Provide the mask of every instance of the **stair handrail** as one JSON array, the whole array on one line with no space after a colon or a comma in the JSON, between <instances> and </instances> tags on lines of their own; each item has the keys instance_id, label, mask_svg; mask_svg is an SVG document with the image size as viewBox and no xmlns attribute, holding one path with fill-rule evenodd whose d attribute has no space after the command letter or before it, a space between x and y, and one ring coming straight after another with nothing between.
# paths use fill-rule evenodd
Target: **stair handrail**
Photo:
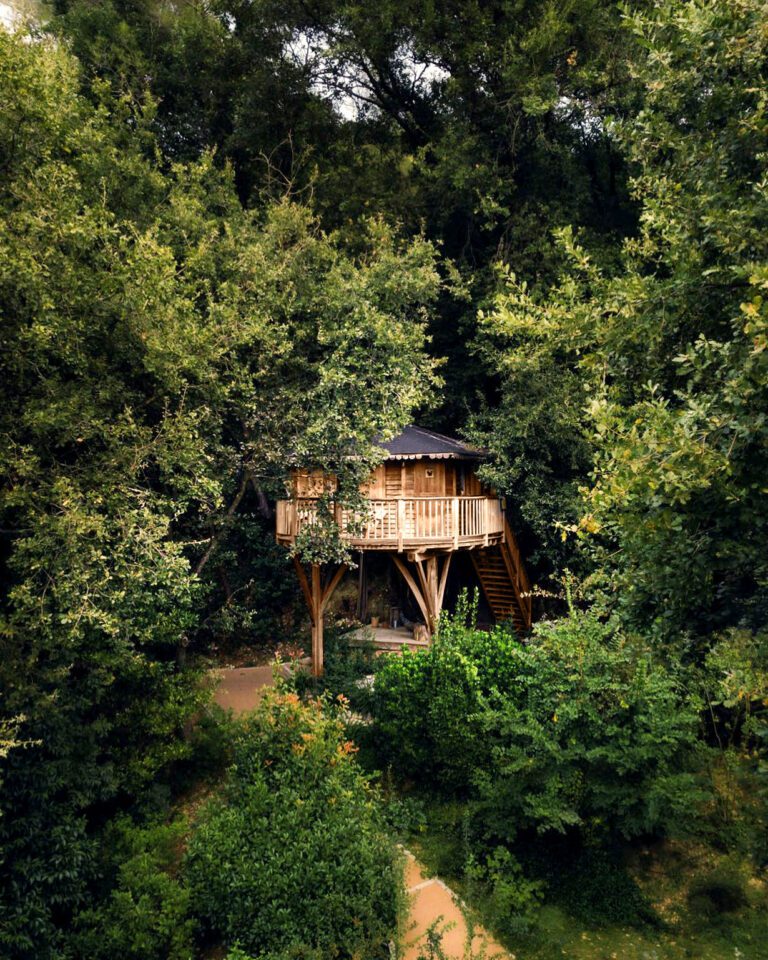
<instances>
[{"instance_id":1,"label":"stair handrail","mask_svg":"<svg viewBox=\"0 0 768 960\"><path fill-rule=\"evenodd\" d=\"M509 556L508 569L522 614L525 621L526 629L530 628L532 621L532 599L530 582L522 560L521 554L514 535L505 516L504 521L504 545Z\"/></svg>"}]
</instances>

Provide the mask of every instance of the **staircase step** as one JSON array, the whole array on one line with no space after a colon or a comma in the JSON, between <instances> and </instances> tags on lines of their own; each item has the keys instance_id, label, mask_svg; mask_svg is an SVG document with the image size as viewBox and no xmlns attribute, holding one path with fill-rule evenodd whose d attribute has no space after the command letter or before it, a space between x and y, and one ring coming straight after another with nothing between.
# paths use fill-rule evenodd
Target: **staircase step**
<instances>
[{"instance_id":1,"label":"staircase step","mask_svg":"<svg viewBox=\"0 0 768 960\"><path fill-rule=\"evenodd\" d=\"M526 618L520 606L514 583L510 575L510 569L514 570L517 561L505 554L506 546L502 544L473 552L472 559L487 602L497 622L510 621L519 632L526 628Z\"/></svg>"}]
</instances>

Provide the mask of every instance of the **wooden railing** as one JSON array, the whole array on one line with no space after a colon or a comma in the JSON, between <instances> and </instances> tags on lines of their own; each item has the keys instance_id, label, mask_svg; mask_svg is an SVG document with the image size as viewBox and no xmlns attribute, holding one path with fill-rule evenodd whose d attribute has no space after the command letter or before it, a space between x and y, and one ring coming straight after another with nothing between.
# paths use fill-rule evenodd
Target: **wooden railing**
<instances>
[{"instance_id":1,"label":"wooden railing","mask_svg":"<svg viewBox=\"0 0 768 960\"><path fill-rule=\"evenodd\" d=\"M515 538L505 518L503 519L505 534L502 552L515 592L521 611L526 629L530 628L532 620L532 596L530 582Z\"/></svg>"},{"instance_id":2,"label":"wooden railing","mask_svg":"<svg viewBox=\"0 0 768 960\"><path fill-rule=\"evenodd\" d=\"M486 497L419 497L368 501L367 513L359 515L336 507L335 519L352 545L370 549L385 548L402 550L422 546L454 546L497 543L504 538L504 519L499 499ZM291 543L302 528L316 521L318 500L295 499L277 502L277 540Z\"/></svg>"}]
</instances>

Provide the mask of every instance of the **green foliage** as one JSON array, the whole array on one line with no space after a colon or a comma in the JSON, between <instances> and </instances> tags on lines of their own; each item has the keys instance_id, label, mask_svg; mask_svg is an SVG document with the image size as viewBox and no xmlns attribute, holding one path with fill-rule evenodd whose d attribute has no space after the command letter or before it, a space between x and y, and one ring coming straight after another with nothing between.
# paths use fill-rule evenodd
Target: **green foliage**
<instances>
[{"instance_id":1,"label":"green foliage","mask_svg":"<svg viewBox=\"0 0 768 960\"><path fill-rule=\"evenodd\" d=\"M375 670L377 658L372 638L364 632L360 635L360 624L343 622L328 626L324 633L324 675L318 680L305 678L308 688L336 697L341 694L348 704L350 710L362 715L369 713L371 693L371 678Z\"/></svg>"},{"instance_id":2,"label":"green foliage","mask_svg":"<svg viewBox=\"0 0 768 960\"><path fill-rule=\"evenodd\" d=\"M402 867L384 827L373 791L354 760L355 747L344 738L343 723L323 701L301 702L295 693L269 692L258 709L247 718L235 746L235 760L225 794L207 806L191 840L185 868L195 908L206 928L225 941L257 955L306 956L305 950L316 950L329 957L376 956L396 928L402 888Z\"/></svg>"},{"instance_id":3,"label":"green foliage","mask_svg":"<svg viewBox=\"0 0 768 960\"><path fill-rule=\"evenodd\" d=\"M0 322L6 359L0 391L2 560L4 657L0 666L4 718L24 716L17 738L35 745L11 752L4 764L0 944L6 953L35 951L42 959L54 951L91 878L96 826L117 807L134 804L155 784L167 784L173 768L190 750L182 731L203 700L195 670L183 668L183 651L208 629L244 628L224 583L250 617L270 602L243 571L254 537L244 528L225 553L240 508L248 514L279 490L294 458L338 474L341 498L359 496L358 479L381 455L375 441L401 427L433 390L435 363L425 356L426 320L440 285L434 248L423 239L405 243L379 219L367 219L353 254L321 230L313 213L286 198L254 214L242 210L229 171L217 169L209 153L189 166L164 164L152 133L154 104L93 85L91 100L81 95L79 66L63 45L46 40L32 43L1 30L0 35ZM229 562L238 569L230 580L220 566Z\"/></svg>"},{"instance_id":4,"label":"green foliage","mask_svg":"<svg viewBox=\"0 0 768 960\"><path fill-rule=\"evenodd\" d=\"M563 534L590 544L596 594L630 626L669 644L685 633L701 635L746 621L756 626L765 620L765 454L766 394L765 307L768 201L765 188L766 127L764 123L766 47L763 5L755 0L725 2L665 3L625 10L626 28L638 39L629 68L645 89L643 108L610 124L609 131L633 170L632 191L639 208L639 232L623 242L618 262L570 230L559 232L560 247L570 262L559 283L545 293L510 275L506 291L482 321L503 380L503 398L486 436L498 426L503 465L519 463L527 447L505 423L526 420L524 388L541 373L552 394L536 416L556 438L571 433L575 439L566 450L565 481L581 479L584 487L578 522L568 501L558 518ZM546 458L534 478L551 497L550 464ZM585 440L591 448L592 472L588 478L584 469Z\"/></svg>"},{"instance_id":5,"label":"green foliage","mask_svg":"<svg viewBox=\"0 0 768 960\"><path fill-rule=\"evenodd\" d=\"M742 628L731 630L713 640L699 677L707 707L705 715L705 737L711 747L701 749L703 768L707 771L711 784L712 802L708 818L702 825L702 834L720 849L752 857L757 864L765 862L767 852L765 824L768 818L768 672L768 649L764 631L754 632Z\"/></svg>"},{"instance_id":6,"label":"green foliage","mask_svg":"<svg viewBox=\"0 0 768 960\"><path fill-rule=\"evenodd\" d=\"M558 858L560 869L550 869L546 872L550 878L553 897L560 903L581 923L593 925L627 924L638 927L646 923L659 923L647 898L628 871L620 851L610 845L593 842L584 846L576 856Z\"/></svg>"},{"instance_id":7,"label":"green foliage","mask_svg":"<svg viewBox=\"0 0 768 960\"><path fill-rule=\"evenodd\" d=\"M377 446L434 397L441 354L449 389L440 418L465 427L496 455L485 477L514 498L511 511L540 574L573 567L611 627L587 615L540 628L525 647L503 628L488 634L448 618L429 653L386 660L375 693L380 756L398 771L474 797L485 881L512 910L526 889L512 862L496 864L494 848L525 830L628 834L676 826L701 797L688 767L697 708L659 652L697 662L708 711L703 767L710 773L710 831L760 857L765 773L766 467L768 286L764 8L758 0L617 5L597 0L354 4L219 0L215 3L56 0L51 36L40 31L31 43L0 30L0 318L4 358L0 390L1 778L0 952L13 958L61 956L74 915L84 918L103 871L104 825L120 809L147 807L200 765L210 777L230 747L228 731L208 722L192 741L182 735L205 699L183 657L187 646L293 639L292 592L271 536L270 504L294 462L338 475L337 503L360 504L359 484L381 454ZM96 909L114 953L185 951L184 888L148 846L119 854ZM347 559L331 512L297 547L304 560ZM329 684L350 689L368 661L329 653ZM268 812L277 787L260 768L245 808ZM224 801L215 817L237 819L235 803ZM297 941L286 949L307 957L316 948Z\"/></svg>"},{"instance_id":8,"label":"green foliage","mask_svg":"<svg viewBox=\"0 0 768 960\"><path fill-rule=\"evenodd\" d=\"M208 703L195 720L193 728L187 733L188 752L184 759L176 764L173 771L173 785L176 792L183 795L187 790L196 788L202 783L217 784L232 763L233 745L236 734L238 721L230 713L214 703Z\"/></svg>"},{"instance_id":9,"label":"green foliage","mask_svg":"<svg viewBox=\"0 0 768 960\"><path fill-rule=\"evenodd\" d=\"M679 679L645 650L588 615L573 615L565 621L538 626L525 646L501 629L486 633L447 618L429 652L389 659L376 677L375 718L383 755L404 773L449 786L471 788L486 830L509 843L524 829L542 833L591 824L628 836L681 824L704 796L689 768L698 730L697 704L689 701Z\"/></svg>"},{"instance_id":10,"label":"green foliage","mask_svg":"<svg viewBox=\"0 0 768 960\"><path fill-rule=\"evenodd\" d=\"M768 633L761 631L756 633L745 629L733 629L716 640L706 657L705 665L706 669L705 678L716 735L721 744L740 744L758 760L759 768L765 770L768 756Z\"/></svg>"},{"instance_id":11,"label":"green foliage","mask_svg":"<svg viewBox=\"0 0 768 960\"><path fill-rule=\"evenodd\" d=\"M260 953L255 957L245 953L240 947L236 947L230 950L227 954L226 960L323 960L323 955L321 951L302 945L298 945L279 952Z\"/></svg>"},{"instance_id":12,"label":"green foliage","mask_svg":"<svg viewBox=\"0 0 768 960\"><path fill-rule=\"evenodd\" d=\"M637 107L637 86L626 70L633 36L622 28L618 6L598 0L570 0L565 6L530 0L512 6L500 0L479 4L391 0L372 8L340 0L316 3L231 0L170 6L157 0L111 0L95 5L89 0L57 0L53 29L68 38L84 66L82 86L97 101L105 89L151 105L151 127L169 158L191 160L213 146L220 161L232 163L240 198L254 208L288 188L297 198L311 196L326 229L340 230L353 245L360 240L360 220L373 214L401 224L411 236L425 231L456 264L464 282L442 300L439 318L431 325L435 356L444 356L450 385L436 417L445 428L458 426L492 388L488 365L467 347L477 326L475 314L494 286L492 263L500 257L533 282L551 280L562 257L551 237L551 228L577 222L601 248L612 250L634 221L622 158L604 120ZM535 471L537 422L528 418L523 443L530 442L521 470ZM525 513L540 531L548 525L530 489ZM565 436L551 460L568 459ZM553 474L568 467L554 462ZM448 263L444 273L458 275Z\"/></svg>"},{"instance_id":13,"label":"green foliage","mask_svg":"<svg viewBox=\"0 0 768 960\"><path fill-rule=\"evenodd\" d=\"M504 836L509 829L564 830L573 825L599 825L628 837L660 829L682 827L704 797L691 769L698 729L698 703L690 700L677 675L645 649L588 615L572 616L567 620L539 627L518 658L519 697L506 695L491 703L483 719L483 734L493 742L490 769L480 771L475 780L493 830Z\"/></svg>"},{"instance_id":14,"label":"green foliage","mask_svg":"<svg viewBox=\"0 0 768 960\"><path fill-rule=\"evenodd\" d=\"M688 898L691 909L702 917L706 917L736 911L745 907L748 903L745 874L743 868L733 862L725 861L705 875L696 877L689 887Z\"/></svg>"},{"instance_id":15,"label":"green foliage","mask_svg":"<svg viewBox=\"0 0 768 960\"><path fill-rule=\"evenodd\" d=\"M432 776L445 785L466 786L474 769L482 766L488 748L480 734L480 711L486 697L496 690L505 690L514 680L515 652L521 645L510 628L498 627L489 632L473 627L474 609L465 599L459 601L455 617L444 615L432 644L427 651L382 658L376 673L373 701L376 734L382 762L393 764L401 776L416 776L427 782Z\"/></svg>"},{"instance_id":16,"label":"green foliage","mask_svg":"<svg viewBox=\"0 0 768 960\"><path fill-rule=\"evenodd\" d=\"M277 642L289 642L295 639L304 613L303 598L297 595L295 576L286 550L274 541L274 517L244 510L238 512L236 523L231 525L212 562L207 565L201 576L207 588L205 617L198 633L198 641L214 653L221 651L225 657L228 650L246 645L272 649Z\"/></svg>"},{"instance_id":17,"label":"green foliage","mask_svg":"<svg viewBox=\"0 0 768 960\"><path fill-rule=\"evenodd\" d=\"M193 954L193 936L197 925L190 915L190 894L174 875L180 850L188 825L183 821L157 827L137 828L128 822L118 821L107 834L104 841L119 864L113 888L104 905L82 911L76 916L73 948L78 956L107 960L118 956L127 960L188 960Z\"/></svg>"},{"instance_id":18,"label":"green foliage","mask_svg":"<svg viewBox=\"0 0 768 960\"><path fill-rule=\"evenodd\" d=\"M521 865L506 847L498 846L479 863L472 857L466 868L467 879L472 884L481 884L483 889L477 898L483 905L483 914L492 929L509 938L516 938L529 932L543 897L544 885L539 881L527 879L524 875Z\"/></svg>"}]
</instances>

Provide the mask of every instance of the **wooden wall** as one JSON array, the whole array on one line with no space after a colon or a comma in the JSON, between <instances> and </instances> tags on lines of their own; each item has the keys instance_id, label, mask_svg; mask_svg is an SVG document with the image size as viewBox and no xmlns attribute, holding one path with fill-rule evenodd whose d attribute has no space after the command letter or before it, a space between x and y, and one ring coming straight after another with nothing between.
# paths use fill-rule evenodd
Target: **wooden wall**
<instances>
[{"instance_id":1,"label":"wooden wall","mask_svg":"<svg viewBox=\"0 0 768 960\"><path fill-rule=\"evenodd\" d=\"M447 460L423 460L388 462L379 466L374 472L367 494L372 499L388 499L422 497L483 496L489 494L477 477L471 464Z\"/></svg>"},{"instance_id":2,"label":"wooden wall","mask_svg":"<svg viewBox=\"0 0 768 960\"><path fill-rule=\"evenodd\" d=\"M448 460L422 460L394 461L381 464L374 472L366 495L372 499L389 499L423 497L484 496L493 495L492 491L481 484L471 463ZM336 488L336 477L326 477L319 471L295 471L292 478L293 498L315 498Z\"/></svg>"}]
</instances>

